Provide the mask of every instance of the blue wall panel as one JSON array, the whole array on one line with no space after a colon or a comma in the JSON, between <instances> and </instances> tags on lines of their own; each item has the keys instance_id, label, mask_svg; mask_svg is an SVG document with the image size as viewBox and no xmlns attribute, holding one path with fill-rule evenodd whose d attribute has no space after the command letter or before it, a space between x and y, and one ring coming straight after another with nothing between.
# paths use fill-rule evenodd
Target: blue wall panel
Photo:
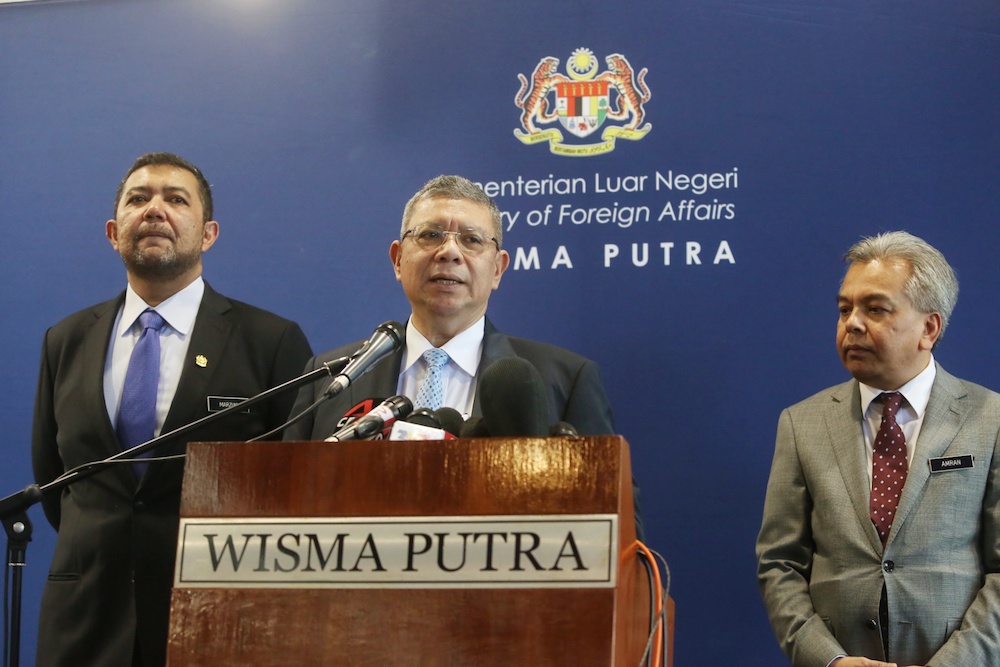
<instances>
[{"instance_id":1,"label":"blue wall panel","mask_svg":"<svg viewBox=\"0 0 1000 667\"><path fill-rule=\"evenodd\" d=\"M158 2L90 1L0 5L0 334L0 425L3 431L0 495L28 484L30 420L41 335L59 318L122 290L125 272L102 234L116 184L135 156L154 149L178 152L202 167L214 186L221 239L206 257L206 278L222 292L299 320L317 351L365 336L380 322L408 314L386 252L406 200L424 181L440 173L460 173L480 183L582 178L581 193L497 196L513 222L504 239L508 250L539 261L509 270L490 305L491 317L501 329L567 346L599 361L642 489L648 540L671 564L677 609L677 665L783 664L757 593L753 550L778 414L783 407L846 377L833 347L841 253L862 235L904 228L938 245L958 270L963 294L937 358L954 374L1000 388L995 288L1000 282L997 182L1000 178L1000 6L991 0L792 3L773 0L472 2L416 0L162 0ZM571 157L517 141L519 80L547 57L558 57L560 74L578 48L591 50L603 72L608 54L623 54L636 71L646 69L648 133L639 140L619 139L610 153ZM30 664L38 602L55 536L35 509L36 538L29 553L23 653ZM649 208L651 218L603 224L557 223L562 210ZM665 186L667 176L737 172L738 184L699 193ZM733 215L704 220L683 211L714 206ZM607 191L628 176L642 189ZM686 260L688 243L700 244L699 264ZM528 225L548 207L549 225ZM731 255L713 264L720 245Z\"/></svg>"}]
</instances>

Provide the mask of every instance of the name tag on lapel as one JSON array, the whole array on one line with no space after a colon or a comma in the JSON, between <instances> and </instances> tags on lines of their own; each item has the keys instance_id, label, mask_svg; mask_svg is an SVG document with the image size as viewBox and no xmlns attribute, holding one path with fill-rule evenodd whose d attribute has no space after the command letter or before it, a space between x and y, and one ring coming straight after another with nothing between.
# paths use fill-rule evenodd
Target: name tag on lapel
<instances>
[{"instance_id":1,"label":"name tag on lapel","mask_svg":"<svg viewBox=\"0 0 1000 667\"><path fill-rule=\"evenodd\" d=\"M218 412L239 404L247 400L246 398L240 397L207 396L208 413ZM247 408L237 411L246 414L252 412L248 406Z\"/></svg>"},{"instance_id":2,"label":"name tag on lapel","mask_svg":"<svg viewBox=\"0 0 1000 667\"><path fill-rule=\"evenodd\" d=\"M936 473L945 472L953 470L970 469L974 467L974 457L970 455L936 458L930 458L928 461L931 473Z\"/></svg>"}]
</instances>

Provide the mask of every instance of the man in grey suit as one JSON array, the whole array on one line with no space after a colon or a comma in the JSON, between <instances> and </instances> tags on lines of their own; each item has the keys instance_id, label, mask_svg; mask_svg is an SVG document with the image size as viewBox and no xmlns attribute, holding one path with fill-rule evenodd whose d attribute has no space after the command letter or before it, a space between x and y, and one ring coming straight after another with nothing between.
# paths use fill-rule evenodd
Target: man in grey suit
<instances>
[{"instance_id":1,"label":"man in grey suit","mask_svg":"<svg viewBox=\"0 0 1000 667\"><path fill-rule=\"evenodd\" d=\"M381 361L342 393L322 404L317 411L285 430L285 439L324 439L336 431L357 405L373 398L404 395L419 403L420 389L431 368L425 355L441 349L447 353L443 367L444 389L441 404L415 407L453 407L466 417L482 415L476 385L482 371L499 358L521 357L535 366L547 384L549 422L568 421L583 435L613 434L612 412L595 363L563 348L501 334L485 315L490 295L498 286L511 258L502 247L501 214L493 201L475 184L460 176L440 176L428 182L411 198L404 209L400 237L392 242L389 252L396 278L401 284L413 311L406 327L405 347ZM301 389L292 414L298 414L322 395L329 382L318 382ZM319 367L322 363L353 353L361 343L352 343L310 360L307 370Z\"/></svg>"},{"instance_id":2,"label":"man in grey suit","mask_svg":"<svg viewBox=\"0 0 1000 667\"><path fill-rule=\"evenodd\" d=\"M106 223L106 236L125 264L128 288L114 299L74 313L48 330L43 345L32 438L32 458L36 483L45 485L72 468L120 453L122 449L171 431L295 377L312 352L298 324L217 293L202 279L202 256L217 240L219 225L212 217L211 189L199 169L173 153L154 153L139 157L122 181L115 199L115 217ZM165 664L170 600L177 540L181 483L186 442L193 440L247 440L285 423L292 397L261 403L195 430L182 439L167 439L155 452L151 463L111 465L42 499L45 514L58 533L53 560L41 602L36 665L48 667L157 667ZM131 410L136 423L123 416L133 364L145 337L137 323L158 315L162 325L149 365L136 377L149 379L147 410ZM142 424L132 438L125 435Z\"/></svg>"},{"instance_id":3,"label":"man in grey suit","mask_svg":"<svg viewBox=\"0 0 1000 667\"><path fill-rule=\"evenodd\" d=\"M855 379L817 394L781 413L757 547L759 583L771 623L783 650L796 667L873 667L923 665L938 667L983 667L1000 664L1000 429L1000 395L948 374L931 353L944 332L958 295L957 279L944 257L925 241L900 231L860 240L846 255L848 267L840 289L837 343L842 362Z\"/></svg>"}]
</instances>

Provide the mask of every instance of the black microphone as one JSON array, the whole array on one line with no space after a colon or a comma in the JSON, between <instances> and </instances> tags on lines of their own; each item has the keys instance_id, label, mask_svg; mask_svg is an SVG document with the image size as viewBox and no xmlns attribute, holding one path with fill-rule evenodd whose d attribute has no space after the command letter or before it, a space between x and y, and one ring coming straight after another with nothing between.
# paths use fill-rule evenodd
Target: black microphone
<instances>
[{"instance_id":1,"label":"black microphone","mask_svg":"<svg viewBox=\"0 0 1000 667\"><path fill-rule=\"evenodd\" d=\"M389 436L389 440L441 440L456 439L458 430L452 431L448 429L454 427L454 417L449 413L454 413L457 417L457 422L461 424L461 415L455 410L451 408L442 408L438 410L431 410L427 408L421 408L413 411L404 421L396 421Z\"/></svg>"},{"instance_id":2,"label":"black microphone","mask_svg":"<svg viewBox=\"0 0 1000 667\"><path fill-rule=\"evenodd\" d=\"M498 360L486 368L479 383L480 401L484 420L491 437L548 437L550 420L547 387L539 372L530 362L518 357L512 357Z\"/></svg>"},{"instance_id":3,"label":"black microphone","mask_svg":"<svg viewBox=\"0 0 1000 667\"><path fill-rule=\"evenodd\" d=\"M460 438L475 438L490 437L490 433L483 417L479 416L472 416L462 424L459 434Z\"/></svg>"},{"instance_id":4,"label":"black microphone","mask_svg":"<svg viewBox=\"0 0 1000 667\"><path fill-rule=\"evenodd\" d=\"M453 408L445 406L435 411L435 415L440 423L440 428L454 436L459 436L464 422L461 413L457 410Z\"/></svg>"},{"instance_id":5,"label":"black microphone","mask_svg":"<svg viewBox=\"0 0 1000 667\"><path fill-rule=\"evenodd\" d=\"M402 325L394 321L388 321L378 326L373 334L351 358L349 362L339 374L335 376L325 393L327 398L337 395L345 389L359 377L370 370L375 364L385 357L401 348L405 335Z\"/></svg>"},{"instance_id":6,"label":"black microphone","mask_svg":"<svg viewBox=\"0 0 1000 667\"><path fill-rule=\"evenodd\" d=\"M423 407L412 411L405 420L409 423L417 424L431 428L440 429L441 425L438 418L430 408Z\"/></svg>"},{"instance_id":7,"label":"black microphone","mask_svg":"<svg viewBox=\"0 0 1000 667\"><path fill-rule=\"evenodd\" d=\"M412 402L406 396L396 395L385 400L363 416L343 427L324 440L329 441L338 441L367 439L376 435L399 419L404 418L413 410Z\"/></svg>"},{"instance_id":8,"label":"black microphone","mask_svg":"<svg viewBox=\"0 0 1000 667\"><path fill-rule=\"evenodd\" d=\"M564 421L560 421L553 424L549 427L549 436L577 436L579 435L576 429L570 424Z\"/></svg>"}]
</instances>

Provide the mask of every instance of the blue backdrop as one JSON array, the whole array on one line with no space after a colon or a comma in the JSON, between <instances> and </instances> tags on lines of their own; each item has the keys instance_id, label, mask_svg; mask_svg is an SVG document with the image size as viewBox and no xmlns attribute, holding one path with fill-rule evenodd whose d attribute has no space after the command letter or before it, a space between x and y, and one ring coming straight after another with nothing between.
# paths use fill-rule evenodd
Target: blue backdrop
<instances>
[{"instance_id":1,"label":"blue backdrop","mask_svg":"<svg viewBox=\"0 0 1000 667\"><path fill-rule=\"evenodd\" d=\"M955 265L963 288L958 307L937 357L952 373L998 389L998 190L1000 179L1000 5L994 0L832 0L822 3L752 0L478 2L434 0L94 0L0 5L0 351L1 496L30 483L30 419L42 335L56 320L122 290L125 272L103 234L117 182L134 158L146 151L172 150L200 165L214 186L221 239L206 257L206 277L219 291L300 321L317 352L368 335L378 323L409 313L386 252L409 194L438 173L460 173L493 189L509 223L504 242L515 260L490 304L491 317L502 330L567 346L600 362L643 494L648 543L669 560L677 609L677 665L784 664L757 594L753 551L778 414L783 407L847 377L835 353L836 295L844 250L862 235L905 228L938 246ZM23 657L31 665L38 603L55 536L36 507L26 586ZM572 130L545 116L574 84L590 82L593 105L606 93L600 127ZM522 119L521 86L548 57L560 62L544 81L547 106ZM632 75L612 81L612 54L632 67ZM626 94L600 90L599 81L624 84ZM549 134L519 139L533 125Z\"/></svg>"}]
</instances>

